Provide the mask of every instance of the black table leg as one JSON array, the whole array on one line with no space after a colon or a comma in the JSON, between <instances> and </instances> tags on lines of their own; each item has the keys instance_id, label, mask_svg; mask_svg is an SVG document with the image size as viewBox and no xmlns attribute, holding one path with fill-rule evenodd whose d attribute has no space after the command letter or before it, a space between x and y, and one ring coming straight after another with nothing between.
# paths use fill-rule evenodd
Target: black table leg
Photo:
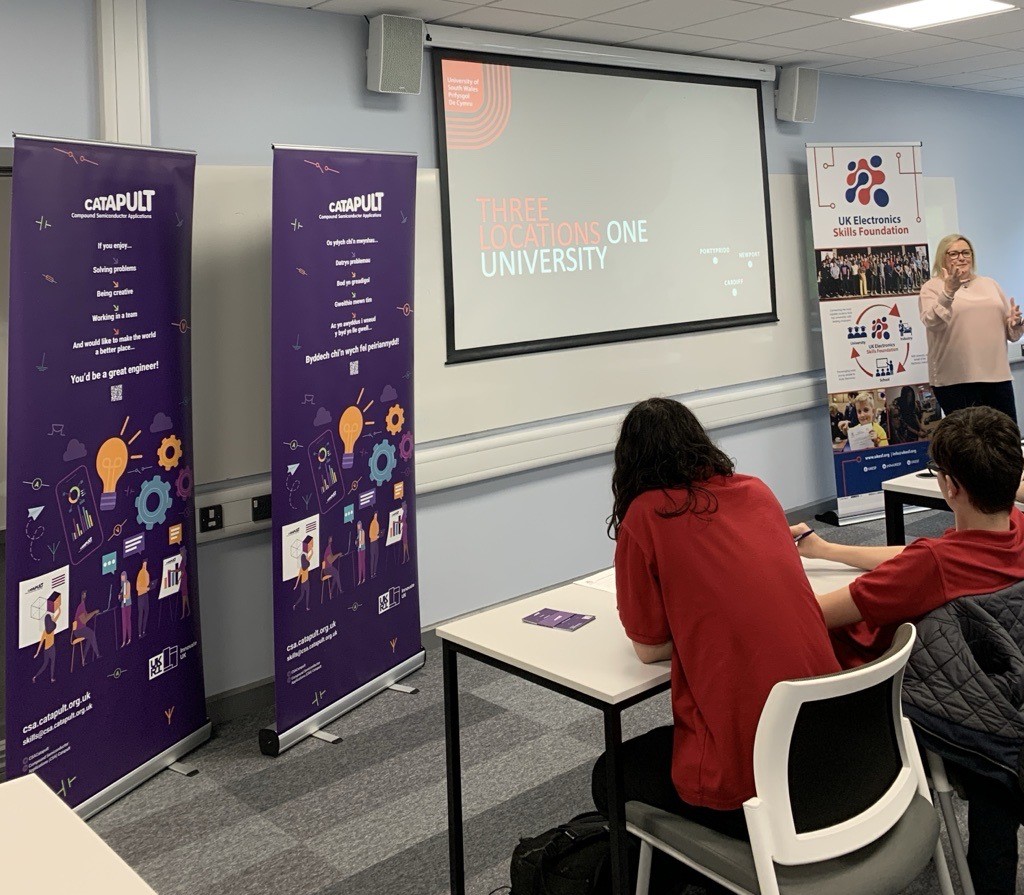
<instances>
[{"instance_id":1,"label":"black table leg","mask_svg":"<svg viewBox=\"0 0 1024 895\"><path fill-rule=\"evenodd\" d=\"M887 545L905 545L904 503L901 495L893 491L883 490Z\"/></svg>"},{"instance_id":2,"label":"black table leg","mask_svg":"<svg viewBox=\"0 0 1024 895\"><path fill-rule=\"evenodd\" d=\"M621 762L621 710L615 706L604 709L608 813L610 836L612 883L612 892L616 895L628 895L631 889L630 885L624 798L623 773Z\"/></svg>"},{"instance_id":3,"label":"black table leg","mask_svg":"<svg viewBox=\"0 0 1024 895\"><path fill-rule=\"evenodd\" d=\"M457 664L457 653L447 640L442 640L443 683L445 719L449 845L450 885L451 895L465 895L465 878L462 791Z\"/></svg>"}]
</instances>

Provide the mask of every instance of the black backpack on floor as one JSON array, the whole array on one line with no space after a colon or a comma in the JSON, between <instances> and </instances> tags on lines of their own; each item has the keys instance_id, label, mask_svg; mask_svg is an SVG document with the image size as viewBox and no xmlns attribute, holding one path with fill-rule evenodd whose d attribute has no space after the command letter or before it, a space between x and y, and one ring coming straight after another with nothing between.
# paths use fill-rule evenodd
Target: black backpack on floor
<instances>
[{"instance_id":1,"label":"black backpack on floor","mask_svg":"<svg viewBox=\"0 0 1024 895\"><path fill-rule=\"evenodd\" d=\"M510 866L511 895L611 895L611 862L608 820L598 812L589 812L577 816L568 822L532 838L522 838L514 850Z\"/></svg>"}]
</instances>

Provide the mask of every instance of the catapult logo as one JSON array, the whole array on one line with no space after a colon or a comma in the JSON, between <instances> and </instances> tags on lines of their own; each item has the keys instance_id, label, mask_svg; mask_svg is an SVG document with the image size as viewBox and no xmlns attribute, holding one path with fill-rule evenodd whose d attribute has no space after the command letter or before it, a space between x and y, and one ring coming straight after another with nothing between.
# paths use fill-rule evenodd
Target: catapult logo
<instances>
[{"instance_id":1,"label":"catapult logo","mask_svg":"<svg viewBox=\"0 0 1024 895\"><path fill-rule=\"evenodd\" d=\"M879 207L884 208L889 204L890 198L888 192L880 186L886 182L886 176L882 168L882 158L878 155L873 155L868 159L862 158L848 163L848 174L846 180L848 188L844 194L848 203L858 203L865 206L873 203Z\"/></svg>"}]
</instances>

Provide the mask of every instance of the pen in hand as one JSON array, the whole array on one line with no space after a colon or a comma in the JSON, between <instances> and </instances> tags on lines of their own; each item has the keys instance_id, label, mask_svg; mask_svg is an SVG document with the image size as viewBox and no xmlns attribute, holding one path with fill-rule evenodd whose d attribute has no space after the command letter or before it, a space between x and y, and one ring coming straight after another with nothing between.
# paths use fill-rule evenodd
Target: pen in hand
<instances>
[{"instance_id":1,"label":"pen in hand","mask_svg":"<svg viewBox=\"0 0 1024 895\"><path fill-rule=\"evenodd\" d=\"M794 543L795 545L811 534L815 531L809 527L808 530L794 537Z\"/></svg>"}]
</instances>

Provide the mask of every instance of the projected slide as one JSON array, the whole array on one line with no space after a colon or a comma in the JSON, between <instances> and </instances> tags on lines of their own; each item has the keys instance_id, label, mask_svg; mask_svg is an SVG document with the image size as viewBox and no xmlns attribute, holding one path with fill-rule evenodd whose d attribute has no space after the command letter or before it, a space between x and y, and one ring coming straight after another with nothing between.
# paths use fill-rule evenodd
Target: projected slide
<instances>
[{"instance_id":1,"label":"projected slide","mask_svg":"<svg viewBox=\"0 0 1024 895\"><path fill-rule=\"evenodd\" d=\"M434 51L445 220L448 358L452 362L771 321L776 319L759 86L753 83Z\"/></svg>"}]
</instances>

